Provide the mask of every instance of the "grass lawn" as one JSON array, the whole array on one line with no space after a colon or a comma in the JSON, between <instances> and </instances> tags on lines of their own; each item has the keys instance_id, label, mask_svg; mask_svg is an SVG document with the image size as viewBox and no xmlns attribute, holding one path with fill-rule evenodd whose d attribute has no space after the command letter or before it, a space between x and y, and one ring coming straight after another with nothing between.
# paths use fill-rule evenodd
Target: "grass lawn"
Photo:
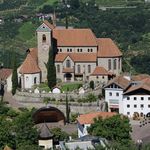
<instances>
[{"instance_id":1,"label":"grass lawn","mask_svg":"<svg viewBox=\"0 0 150 150\"><path fill-rule=\"evenodd\" d=\"M76 89L78 89L83 85L80 83L65 83L63 84L61 89L63 90L61 91L66 91L69 90L67 91L72 91Z\"/></svg>"}]
</instances>

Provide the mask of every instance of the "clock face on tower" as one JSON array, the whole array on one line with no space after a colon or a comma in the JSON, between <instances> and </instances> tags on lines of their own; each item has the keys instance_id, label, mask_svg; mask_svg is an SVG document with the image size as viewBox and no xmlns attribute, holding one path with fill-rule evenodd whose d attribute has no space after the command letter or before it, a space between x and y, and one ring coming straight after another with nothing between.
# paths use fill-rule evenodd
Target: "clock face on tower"
<instances>
[{"instance_id":1,"label":"clock face on tower","mask_svg":"<svg viewBox=\"0 0 150 150\"><path fill-rule=\"evenodd\" d=\"M49 46L45 44L43 46L42 44L42 48L44 51L48 50Z\"/></svg>"}]
</instances>

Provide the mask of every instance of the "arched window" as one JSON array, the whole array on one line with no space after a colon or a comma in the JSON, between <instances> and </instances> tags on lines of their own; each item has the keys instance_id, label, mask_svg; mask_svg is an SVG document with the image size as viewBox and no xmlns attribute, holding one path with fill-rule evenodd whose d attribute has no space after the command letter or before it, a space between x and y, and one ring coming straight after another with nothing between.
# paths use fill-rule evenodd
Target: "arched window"
<instances>
[{"instance_id":1,"label":"arched window","mask_svg":"<svg viewBox=\"0 0 150 150\"><path fill-rule=\"evenodd\" d=\"M82 72L81 71L80 65L77 66L78 73Z\"/></svg>"},{"instance_id":2,"label":"arched window","mask_svg":"<svg viewBox=\"0 0 150 150\"><path fill-rule=\"evenodd\" d=\"M91 65L88 65L88 73L91 73Z\"/></svg>"},{"instance_id":3,"label":"arched window","mask_svg":"<svg viewBox=\"0 0 150 150\"><path fill-rule=\"evenodd\" d=\"M71 66L70 60L67 60L66 63L66 67L68 68L72 67Z\"/></svg>"},{"instance_id":4,"label":"arched window","mask_svg":"<svg viewBox=\"0 0 150 150\"><path fill-rule=\"evenodd\" d=\"M108 62L108 70L111 70L111 59L109 59Z\"/></svg>"},{"instance_id":5,"label":"arched window","mask_svg":"<svg viewBox=\"0 0 150 150\"><path fill-rule=\"evenodd\" d=\"M117 67L117 63L115 58L114 60L114 69L115 71Z\"/></svg>"},{"instance_id":6,"label":"arched window","mask_svg":"<svg viewBox=\"0 0 150 150\"><path fill-rule=\"evenodd\" d=\"M38 83L37 82L37 78L35 76L34 78L34 84Z\"/></svg>"},{"instance_id":7,"label":"arched window","mask_svg":"<svg viewBox=\"0 0 150 150\"><path fill-rule=\"evenodd\" d=\"M57 72L60 73L60 65L57 65Z\"/></svg>"},{"instance_id":8,"label":"arched window","mask_svg":"<svg viewBox=\"0 0 150 150\"><path fill-rule=\"evenodd\" d=\"M118 62L118 69L120 69L120 64L121 62L119 57Z\"/></svg>"},{"instance_id":9,"label":"arched window","mask_svg":"<svg viewBox=\"0 0 150 150\"><path fill-rule=\"evenodd\" d=\"M46 41L46 36L47 35L43 34L42 39L43 43L47 42Z\"/></svg>"}]
</instances>

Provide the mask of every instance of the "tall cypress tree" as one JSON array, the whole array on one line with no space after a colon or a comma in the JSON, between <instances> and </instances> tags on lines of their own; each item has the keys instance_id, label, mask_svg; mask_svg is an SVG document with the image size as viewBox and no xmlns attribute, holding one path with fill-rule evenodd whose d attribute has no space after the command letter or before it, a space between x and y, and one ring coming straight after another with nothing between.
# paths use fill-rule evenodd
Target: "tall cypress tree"
<instances>
[{"instance_id":1,"label":"tall cypress tree","mask_svg":"<svg viewBox=\"0 0 150 150\"><path fill-rule=\"evenodd\" d=\"M56 70L54 62L54 54L51 48L49 50L49 56L47 64L47 76L48 86L51 90L56 84Z\"/></svg>"},{"instance_id":2,"label":"tall cypress tree","mask_svg":"<svg viewBox=\"0 0 150 150\"><path fill-rule=\"evenodd\" d=\"M13 62L13 68L12 81L12 94L15 95L17 87L18 87L18 80L17 67L16 57L14 53Z\"/></svg>"}]
</instances>

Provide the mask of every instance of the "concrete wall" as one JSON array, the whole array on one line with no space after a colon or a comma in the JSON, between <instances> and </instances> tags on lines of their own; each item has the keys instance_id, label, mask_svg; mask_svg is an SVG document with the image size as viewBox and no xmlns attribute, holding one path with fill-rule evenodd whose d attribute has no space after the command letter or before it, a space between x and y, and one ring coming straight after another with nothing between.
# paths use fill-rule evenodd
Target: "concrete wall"
<instances>
[{"instance_id":1,"label":"concrete wall","mask_svg":"<svg viewBox=\"0 0 150 150\"><path fill-rule=\"evenodd\" d=\"M89 79L90 81L94 81L96 84L97 82L106 84L108 81L108 76L106 75L102 76L104 75L101 75L97 76L90 76Z\"/></svg>"},{"instance_id":2,"label":"concrete wall","mask_svg":"<svg viewBox=\"0 0 150 150\"><path fill-rule=\"evenodd\" d=\"M123 90L120 88L105 88L105 101L108 102L108 108L110 112L110 108L119 108L119 113L123 113ZM117 95L118 92L119 95Z\"/></svg>"},{"instance_id":3,"label":"concrete wall","mask_svg":"<svg viewBox=\"0 0 150 150\"><path fill-rule=\"evenodd\" d=\"M117 57L113 58L98 58L98 66L101 66L105 68L106 70L110 71L115 74L118 75L122 72L122 58L120 57ZM109 70L108 65L108 61L111 60L111 69ZM114 69L114 61L116 58L116 69Z\"/></svg>"},{"instance_id":4,"label":"concrete wall","mask_svg":"<svg viewBox=\"0 0 150 150\"><path fill-rule=\"evenodd\" d=\"M22 80L22 84L20 85L24 86L22 88L28 89L32 88L33 85L35 85L34 82L34 78L36 78L36 83L37 85L40 84L40 73L35 73L37 74L24 74Z\"/></svg>"}]
</instances>

